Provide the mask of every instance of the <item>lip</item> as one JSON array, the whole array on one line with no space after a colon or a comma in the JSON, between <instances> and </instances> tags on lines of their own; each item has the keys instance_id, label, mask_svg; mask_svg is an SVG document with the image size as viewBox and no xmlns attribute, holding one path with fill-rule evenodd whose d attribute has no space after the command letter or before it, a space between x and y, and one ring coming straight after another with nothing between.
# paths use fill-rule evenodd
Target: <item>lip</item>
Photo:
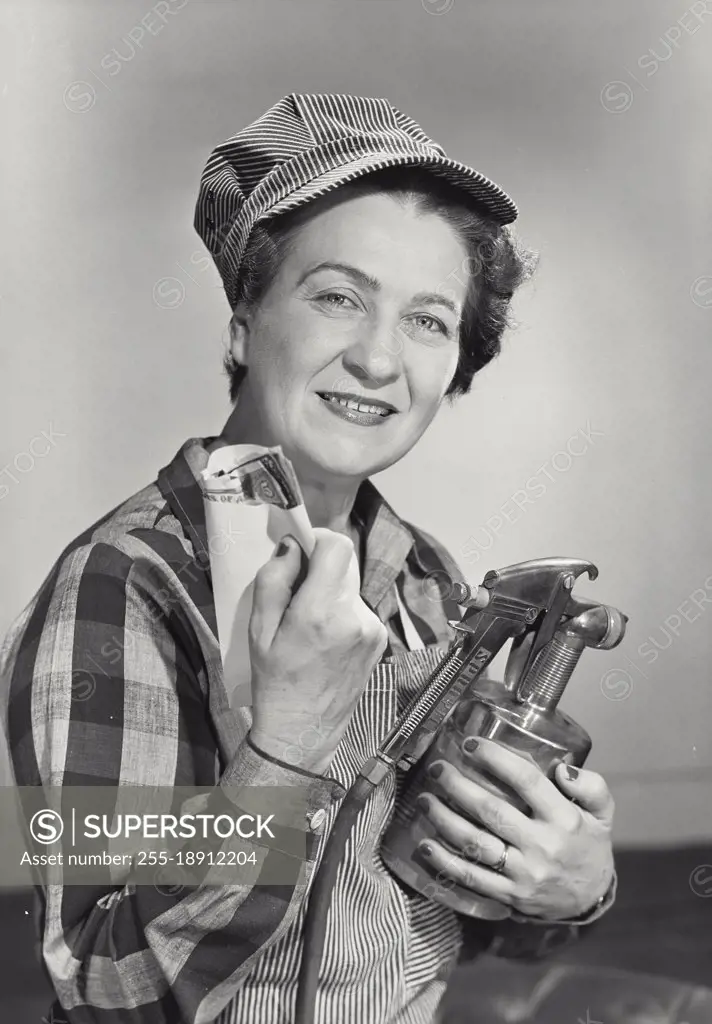
<instances>
[{"instance_id":1,"label":"lip","mask_svg":"<svg viewBox=\"0 0 712 1024\"><path fill-rule=\"evenodd\" d=\"M318 396L323 398L326 395L333 395L338 398L354 401L364 404L375 406L379 408L385 409L392 413L396 413L398 411L392 404L385 401L374 398L370 398L366 396L349 393L330 391L317 392Z\"/></svg>"},{"instance_id":2,"label":"lip","mask_svg":"<svg viewBox=\"0 0 712 1024\"><path fill-rule=\"evenodd\" d=\"M391 419L391 415L384 415L377 412L365 413L329 400L316 392L316 396L323 407L333 415L353 425L364 427L380 428ZM385 407L383 403L379 403L380 406ZM324 394L331 394L329 391Z\"/></svg>"}]
</instances>

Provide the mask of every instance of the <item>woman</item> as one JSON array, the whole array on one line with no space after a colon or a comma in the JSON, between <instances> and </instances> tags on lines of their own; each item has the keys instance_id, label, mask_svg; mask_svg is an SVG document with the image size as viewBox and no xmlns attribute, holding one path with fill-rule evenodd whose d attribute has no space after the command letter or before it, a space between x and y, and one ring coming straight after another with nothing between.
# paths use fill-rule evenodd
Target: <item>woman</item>
<instances>
[{"instance_id":1,"label":"woman","mask_svg":"<svg viewBox=\"0 0 712 1024\"><path fill-rule=\"evenodd\" d=\"M449 555L433 538L399 518L368 479L406 455L431 423L443 401L468 393L473 375L498 352L511 294L531 267L506 227L517 214L511 199L478 172L450 160L415 123L382 99L290 95L213 152L202 178L195 224L218 265L232 310L228 367L233 410L219 438L190 440L151 484L70 545L8 638L4 659L10 694L9 736L17 784L296 786L305 792L309 879L344 792L393 722L412 688L435 666L451 638L447 618L458 617L456 605L427 586L433 575L461 575ZM43 958L58 998L54 1016L77 1024L292 1021L307 889L302 879L291 884L174 889L119 885L103 894L87 887L46 887L41 895ZM455 858L437 841L421 852L438 871L506 904L535 932L544 924L586 923L607 910L615 891L610 834L613 804L605 782L592 771L550 782L507 751L485 743L476 757L523 796L533 811L526 819L445 764L433 782L429 812L441 839L464 854ZM394 810L398 779L393 774L378 787L354 829L332 898L317 1010L319 1021L431 1022L465 937L484 949L494 933L409 890L388 873L378 845ZM298 544L289 538L256 576L250 631L253 707L229 711L217 642L199 475L216 444L281 445L296 471L317 542L304 576ZM74 690L91 673L90 699L72 700Z\"/></svg>"}]
</instances>

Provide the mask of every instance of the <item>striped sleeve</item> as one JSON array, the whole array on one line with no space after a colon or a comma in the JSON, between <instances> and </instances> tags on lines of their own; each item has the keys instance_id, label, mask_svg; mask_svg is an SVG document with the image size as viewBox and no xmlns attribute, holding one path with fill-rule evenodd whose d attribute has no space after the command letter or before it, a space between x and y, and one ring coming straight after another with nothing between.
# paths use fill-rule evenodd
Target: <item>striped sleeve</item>
<instances>
[{"instance_id":1,"label":"striped sleeve","mask_svg":"<svg viewBox=\"0 0 712 1024\"><path fill-rule=\"evenodd\" d=\"M118 546L98 542L75 549L48 580L10 638L3 665L10 688L7 729L17 785L192 785L195 752L214 750L209 717L200 684L198 655L178 606L166 607L136 558ZM306 861L291 884L188 886L177 892L150 885L120 885L102 890L86 886L45 885L43 892L42 957L68 1024L199 1024L213 1020L236 993L257 957L283 934L296 916L313 873L319 836L305 824ZM306 799L306 816L344 794L338 783L265 757L246 737L219 782L229 789L235 786L295 786ZM277 851L254 845L260 870L273 869Z\"/></svg>"}]
</instances>

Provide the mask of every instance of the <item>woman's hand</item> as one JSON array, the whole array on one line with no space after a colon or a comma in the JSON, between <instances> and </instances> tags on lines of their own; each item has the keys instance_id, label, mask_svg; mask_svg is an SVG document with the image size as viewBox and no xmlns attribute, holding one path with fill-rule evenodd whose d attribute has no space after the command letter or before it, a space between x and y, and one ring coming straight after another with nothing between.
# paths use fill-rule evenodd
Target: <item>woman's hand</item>
<instances>
[{"instance_id":1,"label":"woman's hand","mask_svg":"<svg viewBox=\"0 0 712 1024\"><path fill-rule=\"evenodd\" d=\"M306 557L294 537L286 537L287 549L280 555L278 550L256 575L249 634L253 695L253 721L250 734L256 746L276 758L318 773L324 771L332 758L373 669L388 643L387 629L361 598L358 564L352 541L343 535L325 528L315 528L316 544L307 567L307 574L296 593L292 593Z\"/></svg>"},{"instance_id":2,"label":"woman's hand","mask_svg":"<svg viewBox=\"0 0 712 1024\"><path fill-rule=\"evenodd\" d=\"M595 772L573 769L571 779L564 764L557 765L556 780L564 794L533 763L490 740L478 739L476 752L464 752L464 756L515 791L532 810L531 818L442 760L431 765L432 793L427 794L427 816L438 831L438 836L459 853L455 855L434 839L417 847L432 871L443 880L449 878L481 895L500 901L520 913L553 921L577 917L591 909L608 888L614 872L611 832L615 803L603 778ZM462 814L456 813L437 796L445 796ZM505 849L508 853L502 870L493 870L502 860Z\"/></svg>"}]
</instances>

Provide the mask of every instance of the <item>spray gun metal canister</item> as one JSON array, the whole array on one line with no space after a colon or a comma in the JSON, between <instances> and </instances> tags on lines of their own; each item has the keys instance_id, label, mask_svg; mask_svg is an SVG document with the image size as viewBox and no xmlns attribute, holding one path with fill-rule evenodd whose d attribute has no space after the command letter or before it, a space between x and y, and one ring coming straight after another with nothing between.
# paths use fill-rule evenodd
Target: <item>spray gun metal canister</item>
<instances>
[{"instance_id":1,"label":"spray gun metal canister","mask_svg":"<svg viewBox=\"0 0 712 1024\"><path fill-rule=\"evenodd\" d=\"M415 848L435 831L416 806L417 797L427 786L425 773L432 761L446 758L464 773L517 805L517 796L475 769L462 751L462 743L469 736L490 738L531 759L550 778L559 760L581 767L592 747L589 735L556 707L585 647L613 649L623 638L628 617L611 607L572 596L575 580L585 571L593 581L599 574L594 564L578 559L555 557L527 561L487 573L479 587L455 582L455 602L466 609L460 622L450 621L456 635L441 661L416 692L373 756L363 765L347 793L330 832L309 895L296 1004L295 1024L313 1024L331 894L352 828L370 796L396 766L408 773L406 786L396 802L395 816L381 843L381 858L391 872L418 892L464 914L494 920L510 916L509 908L438 878L418 856ZM512 640L503 684L484 678L483 673L504 645Z\"/></svg>"},{"instance_id":2,"label":"spray gun metal canister","mask_svg":"<svg viewBox=\"0 0 712 1024\"><path fill-rule=\"evenodd\" d=\"M592 564L553 559L519 564L486 576L475 600L475 614L450 625L461 635L481 642L473 660L481 665L492 645L487 636L506 611L515 635L502 683L475 677L465 684L416 767L397 806L396 815L383 840L380 854L391 872L423 895L466 915L491 920L504 919L512 914L509 907L459 886L452 878L437 876L415 850L422 841L436 836L435 828L415 801L428 786L427 770L434 761L444 760L456 766L461 773L529 815L530 810L515 792L482 769L476 767L463 750L463 743L470 737L491 739L533 763L550 779L559 761L582 767L592 747L588 732L556 707L585 647L610 650L622 640L627 619L618 609L574 597L571 592L577 575L586 570L593 579L598 573ZM518 618L525 628L520 632L515 628Z\"/></svg>"}]
</instances>

